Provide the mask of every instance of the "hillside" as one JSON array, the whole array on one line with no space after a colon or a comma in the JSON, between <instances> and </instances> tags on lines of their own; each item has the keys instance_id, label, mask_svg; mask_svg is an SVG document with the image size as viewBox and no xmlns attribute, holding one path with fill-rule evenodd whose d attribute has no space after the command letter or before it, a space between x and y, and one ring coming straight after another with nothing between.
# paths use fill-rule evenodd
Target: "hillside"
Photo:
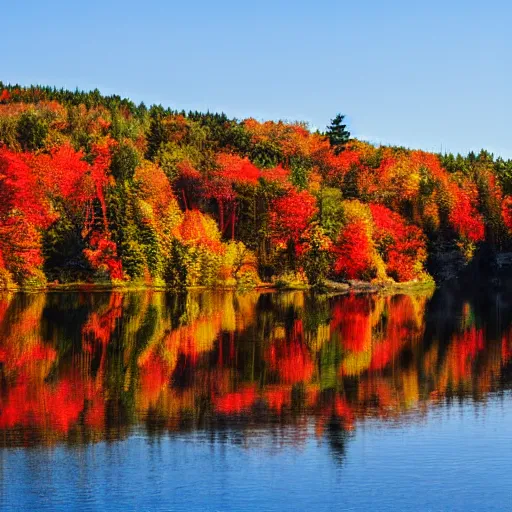
<instances>
[{"instance_id":1,"label":"hillside","mask_svg":"<svg viewBox=\"0 0 512 512\"><path fill-rule=\"evenodd\" d=\"M264 282L322 285L326 279L397 282L429 280L440 253L455 255L462 263L470 262L479 249L507 250L511 247L512 210L512 162L494 158L485 151L465 156L439 155L397 147L376 147L350 138L338 115L325 133L311 133L305 124L231 119L223 114L177 112L158 106L137 105L120 97L36 87L5 86L0 82L0 288L43 287L48 283L99 283L156 285L172 287L229 285L250 286Z\"/></svg>"}]
</instances>

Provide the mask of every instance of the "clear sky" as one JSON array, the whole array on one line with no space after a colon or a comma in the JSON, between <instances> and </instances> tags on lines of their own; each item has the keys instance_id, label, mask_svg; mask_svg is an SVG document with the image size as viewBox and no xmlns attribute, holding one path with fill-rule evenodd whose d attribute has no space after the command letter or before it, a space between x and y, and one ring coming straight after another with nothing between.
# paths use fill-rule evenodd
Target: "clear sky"
<instances>
[{"instance_id":1,"label":"clear sky","mask_svg":"<svg viewBox=\"0 0 512 512\"><path fill-rule=\"evenodd\" d=\"M301 1L253 1L91 0L3 1L0 10L3 49L0 61L0 80L24 85L41 84L67 88L98 89L105 94L116 93L147 104L158 103L178 109L221 111L238 118L305 120L313 127L324 128L338 111L346 114L352 135L367 140L437 151L466 152L484 147L498 155L512 157L512 140L509 126L512 115L511 88L512 4L506 1L440 0L335 1L331 0Z\"/></svg>"}]
</instances>

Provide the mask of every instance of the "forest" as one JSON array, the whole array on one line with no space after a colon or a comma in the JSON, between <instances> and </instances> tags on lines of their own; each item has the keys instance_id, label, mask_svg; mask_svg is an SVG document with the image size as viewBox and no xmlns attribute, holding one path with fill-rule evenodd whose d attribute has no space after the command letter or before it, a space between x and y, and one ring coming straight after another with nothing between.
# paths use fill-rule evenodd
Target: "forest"
<instances>
[{"instance_id":1,"label":"forest","mask_svg":"<svg viewBox=\"0 0 512 512\"><path fill-rule=\"evenodd\" d=\"M253 287L265 282L284 287L325 287L325 283L364 281L376 283L433 282L448 255L462 267L512 248L512 162L483 151L465 156L373 145L351 138L341 114L336 115L324 132L312 132L305 123L229 119L225 114L175 111L156 105L149 107L115 96L102 96L99 91L75 92L46 87L24 87L0 83L0 289L27 289L75 283L154 286L175 289L202 286Z\"/></svg>"}]
</instances>

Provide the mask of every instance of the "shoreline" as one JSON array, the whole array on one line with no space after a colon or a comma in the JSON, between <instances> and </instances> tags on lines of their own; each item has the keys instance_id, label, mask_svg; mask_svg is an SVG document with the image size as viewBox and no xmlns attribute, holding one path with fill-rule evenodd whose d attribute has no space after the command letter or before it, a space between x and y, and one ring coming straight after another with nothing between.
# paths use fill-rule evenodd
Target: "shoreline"
<instances>
[{"instance_id":1,"label":"shoreline","mask_svg":"<svg viewBox=\"0 0 512 512\"><path fill-rule=\"evenodd\" d=\"M76 292L124 292L145 291L149 290L182 293L180 292L199 291L269 291L275 292L286 291L311 291L315 289L309 285L295 286L277 286L273 283L262 283L251 288L241 289L235 285L199 286L188 287L181 290L170 288L165 286L139 283L83 283L77 282L61 284L50 283L45 286L37 287L17 287L1 288L0 293L23 293ZM372 294L382 292L403 292L430 290L435 289L437 285L432 281L410 281L401 283L391 282L374 283L361 281L337 282L327 280L321 294L347 294L351 293L364 294Z\"/></svg>"}]
</instances>

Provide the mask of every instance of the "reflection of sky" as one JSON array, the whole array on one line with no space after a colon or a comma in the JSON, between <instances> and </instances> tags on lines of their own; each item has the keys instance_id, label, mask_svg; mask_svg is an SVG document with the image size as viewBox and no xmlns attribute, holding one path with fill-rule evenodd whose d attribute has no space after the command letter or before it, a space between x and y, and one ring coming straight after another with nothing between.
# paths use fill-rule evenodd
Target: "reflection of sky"
<instances>
[{"instance_id":1,"label":"reflection of sky","mask_svg":"<svg viewBox=\"0 0 512 512\"><path fill-rule=\"evenodd\" d=\"M500 396L489 396L485 404L469 401L431 409L427 414L412 421L392 423L371 419L359 424L346 441L344 458L341 464L334 457L326 435L320 441L315 438L312 423L306 429L307 441L297 447L285 441L275 450L276 439L262 433L250 446L229 441L211 443L207 434L196 433L148 438L136 433L123 441L68 448L5 449L0 452L1 484L1 510L277 510L448 510L452 511L503 510L510 506L512 494L512 392ZM290 436L296 433L292 427L283 431Z\"/></svg>"}]
</instances>

